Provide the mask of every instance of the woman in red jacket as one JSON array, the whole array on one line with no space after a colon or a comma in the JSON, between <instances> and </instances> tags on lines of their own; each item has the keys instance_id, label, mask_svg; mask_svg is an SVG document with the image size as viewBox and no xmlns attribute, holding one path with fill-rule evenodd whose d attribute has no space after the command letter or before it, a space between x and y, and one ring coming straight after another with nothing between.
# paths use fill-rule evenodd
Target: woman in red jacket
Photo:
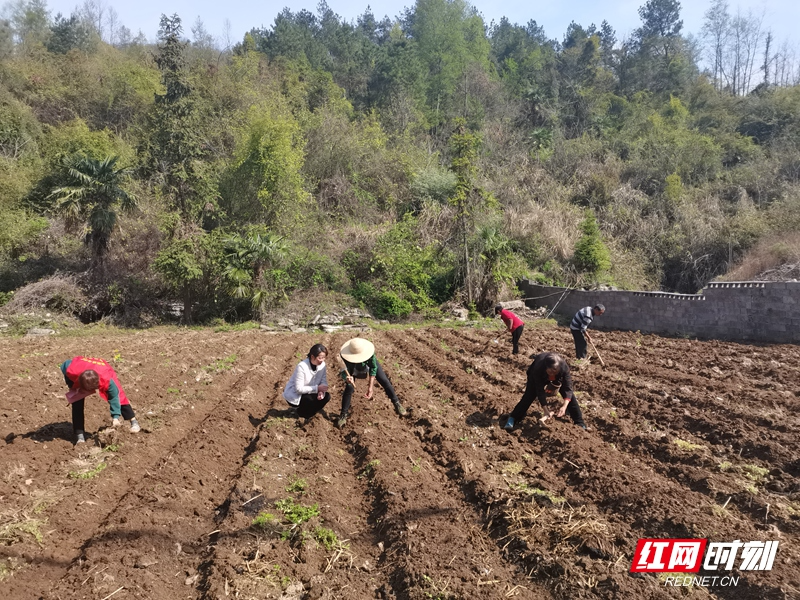
<instances>
[{"instance_id":1,"label":"woman in red jacket","mask_svg":"<svg viewBox=\"0 0 800 600\"><path fill-rule=\"evenodd\" d=\"M519 340L523 332L524 326L524 322L513 312L504 308L499 304L495 306L495 315L499 315L506 326L509 332L511 332L513 349L512 354L519 354Z\"/></svg>"},{"instance_id":2,"label":"woman in red jacket","mask_svg":"<svg viewBox=\"0 0 800 600\"><path fill-rule=\"evenodd\" d=\"M70 391L65 395L72 408L72 416L74 432L76 436L76 443L85 443L84 420L84 398L97 392L99 396L109 404L110 412L112 419L112 426L116 427L120 425L120 416L130 421L132 434L140 431L140 426L137 421L133 410L120 384L113 368L103 359L78 356L61 363L60 367Z\"/></svg>"}]
</instances>

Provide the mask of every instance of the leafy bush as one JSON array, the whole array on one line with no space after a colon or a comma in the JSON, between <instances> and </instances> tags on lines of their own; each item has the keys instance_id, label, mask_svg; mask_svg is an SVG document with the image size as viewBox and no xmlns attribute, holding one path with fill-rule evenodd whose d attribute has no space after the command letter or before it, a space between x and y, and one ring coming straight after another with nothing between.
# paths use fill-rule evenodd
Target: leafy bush
<instances>
[{"instance_id":1,"label":"leafy bush","mask_svg":"<svg viewBox=\"0 0 800 600\"><path fill-rule=\"evenodd\" d=\"M393 318L405 318L413 311L413 307L410 302L398 296L395 292L389 291L379 291L374 298L371 308L378 317L390 319Z\"/></svg>"},{"instance_id":2,"label":"leafy bush","mask_svg":"<svg viewBox=\"0 0 800 600\"><path fill-rule=\"evenodd\" d=\"M49 227L49 223L44 217L35 217L21 210L4 210L0 207L0 222L4 224L0 228L0 257L7 256L17 258L21 249L34 240Z\"/></svg>"},{"instance_id":3,"label":"leafy bush","mask_svg":"<svg viewBox=\"0 0 800 600\"><path fill-rule=\"evenodd\" d=\"M451 171L436 167L428 167L417 173L411 184L411 192L419 206L426 199L431 199L444 204L454 192L457 181L456 175Z\"/></svg>"},{"instance_id":4,"label":"leafy bush","mask_svg":"<svg viewBox=\"0 0 800 600\"><path fill-rule=\"evenodd\" d=\"M362 282L358 282L351 291L354 298L368 307L375 316L382 319L404 318L411 314L413 307L409 301L402 298L395 292L376 288L372 283Z\"/></svg>"},{"instance_id":5,"label":"leafy bush","mask_svg":"<svg viewBox=\"0 0 800 600\"><path fill-rule=\"evenodd\" d=\"M335 262L330 256L304 248L293 248L288 259L287 272L292 283L292 289L318 288L340 291L345 290L346 272L341 262Z\"/></svg>"}]
</instances>

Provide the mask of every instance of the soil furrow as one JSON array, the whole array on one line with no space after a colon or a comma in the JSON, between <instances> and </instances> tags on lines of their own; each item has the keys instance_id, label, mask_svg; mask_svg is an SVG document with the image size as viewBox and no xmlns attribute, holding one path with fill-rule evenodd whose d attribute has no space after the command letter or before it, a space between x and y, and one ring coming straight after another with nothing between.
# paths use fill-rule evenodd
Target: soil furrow
<instances>
[{"instance_id":1,"label":"soil furrow","mask_svg":"<svg viewBox=\"0 0 800 600\"><path fill-rule=\"evenodd\" d=\"M156 592L179 597L193 588L198 578L197 568L200 563L217 515L223 510L232 475L239 465L242 447L247 445L252 435L252 426L248 419L258 408L263 399L247 384L241 373L262 366L258 346L240 347L237 359L224 363L222 374L211 383L208 393L215 403L212 409L150 469L145 469L144 474L116 504L116 509L83 545L80 560L73 565L53 593L64 599L71 597L84 586L98 594L107 594L123 586L131 597L149 598Z\"/></svg>"},{"instance_id":2,"label":"soil furrow","mask_svg":"<svg viewBox=\"0 0 800 600\"><path fill-rule=\"evenodd\" d=\"M559 473L573 493L584 501L590 501L611 518L624 506L626 513L626 520L644 536L659 531L680 537L693 533L714 531L713 520L708 502L690 501L691 509L665 499L691 497L694 493L676 486L676 482L652 472L646 485L636 478L627 477L626 472L642 463L638 459L614 452L613 467L606 467L604 462L597 463L597 457L608 453L601 440L590 438L584 439L584 435L560 424L551 430L540 431L538 436L531 439L532 447L551 464L565 464ZM664 499L655 505L640 501L653 491L653 486L663 492L655 495ZM577 464L594 464L593 470L590 474L583 469L575 469L566 463L567 458ZM439 369L433 369L448 382L457 380L458 376L444 373ZM416 340L441 353L432 342L415 335ZM694 522L688 529L682 524L676 530L675 526L691 517ZM757 539L758 532L751 527L744 527ZM494 403L490 403L483 408L495 409ZM707 515L701 513L700 508L709 511ZM445 361L439 364L449 365L451 361ZM767 586L760 591L770 591ZM522 434L528 433L524 427Z\"/></svg>"}]
</instances>

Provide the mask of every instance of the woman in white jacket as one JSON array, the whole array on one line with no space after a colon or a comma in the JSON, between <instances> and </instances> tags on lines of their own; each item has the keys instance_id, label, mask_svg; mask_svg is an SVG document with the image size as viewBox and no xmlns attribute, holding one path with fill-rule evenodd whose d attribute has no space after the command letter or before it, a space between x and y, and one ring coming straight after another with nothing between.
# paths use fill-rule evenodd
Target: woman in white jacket
<instances>
[{"instance_id":1,"label":"woman in white jacket","mask_svg":"<svg viewBox=\"0 0 800 600\"><path fill-rule=\"evenodd\" d=\"M306 358L297 365L292 376L285 386L283 396L290 406L296 409L298 416L308 419L324 408L330 399L325 361L327 354L327 348L321 344L315 344L310 350Z\"/></svg>"}]
</instances>

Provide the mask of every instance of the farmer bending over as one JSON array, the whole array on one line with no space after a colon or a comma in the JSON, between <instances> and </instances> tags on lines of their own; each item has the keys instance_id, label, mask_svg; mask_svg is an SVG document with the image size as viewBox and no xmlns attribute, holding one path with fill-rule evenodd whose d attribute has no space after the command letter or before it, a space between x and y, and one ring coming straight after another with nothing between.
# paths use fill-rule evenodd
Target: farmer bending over
<instances>
[{"instance_id":1,"label":"farmer bending over","mask_svg":"<svg viewBox=\"0 0 800 600\"><path fill-rule=\"evenodd\" d=\"M594 317L604 314L605 308L603 304L598 304L592 308L588 306L581 309L576 313L570 325L570 329L574 339L577 358L582 359L586 358L587 354L587 340L592 341L587 331L588 326L592 323Z\"/></svg>"},{"instance_id":2,"label":"farmer bending over","mask_svg":"<svg viewBox=\"0 0 800 600\"><path fill-rule=\"evenodd\" d=\"M72 421L77 443L85 443L84 422L84 398L97 392L100 397L108 403L112 420L112 426L116 427L120 425L120 416L129 421L131 433L136 433L140 431L140 427L129 401L124 392L112 367L103 359L78 356L65 362L59 366L70 389L66 396L67 400L72 406Z\"/></svg>"},{"instance_id":3,"label":"farmer bending over","mask_svg":"<svg viewBox=\"0 0 800 600\"><path fill-rule=\"evenodd\" d=\"M503 308L501 304L495 305L495 315L499 315L502 320L511 334L511 338L513 347L512 354L519 354L519 340L523 332L524 327L524 323L516 314L509 310Z\"/></svg>"},{"instance_id":4,"label":"farmer bending over","mask_svg":"<svg viewBox=\"0 0 800 600\"><path fill-rule=\"evenodd\" d=\"M405 416L408 412L401 404L390 381L376 358L374 346L370 341L362 338L352 338L341 347L340 354L345 366L341 371L340 375L346 384L342 400L342 409L337 425L340 429L346 424L350 409L352 396L355 389L355 379L368 379L368 388L363 398L371 399L373 395L374 382L377 381L390 398L398 415Z\"/></svg>"},{"instance_id":5,"label":"farmer bending over","mask_svg":"<svg viewBox=\"0 0 800 600\"><path fill-rule=\"evenodd\" d=\"M535 356L533 362L527 371L527 383L525 391L521 399L508 418L504 428L510 430L525 417L534 399L537 397L544 413L543 421L553 416L553 412L548 408L548 400L560 392L563 402L556 413L556 417L562 417L568 411L574 423L582 428L586 429L581 410L573 392L573 386L568 364L560 355L554 353L546 352Z\"/></svg>"}]
</instances>

